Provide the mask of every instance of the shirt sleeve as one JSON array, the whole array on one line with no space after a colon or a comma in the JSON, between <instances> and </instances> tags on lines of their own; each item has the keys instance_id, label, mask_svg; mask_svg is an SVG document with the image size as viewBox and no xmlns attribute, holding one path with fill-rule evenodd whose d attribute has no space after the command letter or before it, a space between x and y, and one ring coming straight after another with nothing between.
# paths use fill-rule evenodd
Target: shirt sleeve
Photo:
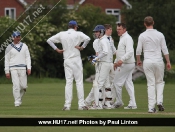
<instances>
[{"instance_id":1,"label":"shirt sleeve","mask_svg":"<svg viewBox=\"0 0 175 132\"><path fill-rule=\"evenodd\" d=\"M164 55L165 55L169 54L168 50L165 39L164 35L163 34L161 41L161 49Z\"/></svg>"},{"instance_id":2,"label":"shirt sleeve","mask_svg":"<svg viewBox=\"0 0 175 132\"><path fill-rule=\"evenodd\" d=\"M26 46L26 50L25 55L26 53L26 59L27 69L31 69L31 59L29 51L28 46Z\"/></svg>"},{"instance_id":3,"label":"shirt sleeve","mask_svg":"<svg viewBox=\"0 0 175 132\"><path fill-rule=\"evenodd\" d=\"M112 43L112 47L113 55L116 54L116 47L115 47L113 38L111 36L112 41L111 39Z\"/></svg>"},{"instance_id":4,"label":"shirt sleeve","mask_svg":"<svg viewBox=\"0 0 175 132\"><path fill-rule=\"evenodd\" d=\"M124 56L121 57L121 59L123 62L129 59L133 56L134 51L133 46L133 42L132 38L127 38L125 41L125 45L126 47Z\"/></svg>"},{"instance_id":5,"label":"shirt sleeve","mask_svg":"<svg viewBox=\"0 0 175 132\"><path fill-rule=\"evenodd\" d=\"M5 51L5 62L4 63L5 67L4 71L5 69L5 74L9 73L9 69L10 61L10 50L8 50L9 48L8 46Z\"/></svg>"},{"instance_id":6,"label":"shirt sleeve","mask_svg":"<svg viewBox=\"0 0 175 132\"><path fill-rule=\"evenodd\" d=\"M96 53L98 52L98 40L96 40L98 39L94 40L93 45L93 47Z\"/></svg>"},{"instance_id":7,"label":"shirt sleeve","mask_svg":"<svg viewBox=\"0 0 175 132\"><path fill-rule=\"evenodd\" d=\"M48 38L47 42L55 51L57 49L56 45L49 39Z\"/></svg>"},{"instance_id":8,"label":"shirt sleeve","mask_svg":"<svg viewBox=\"0 0 175 132\"><path fill-rule=\"evenodd\" d=\"M139 36L138 41L137 47L136 50L136 55L141 55L142 51L143 43L142 42L142 38L143 40L142 36Z\"/></svg>"},{"instance_id":9,"label":"shirt sleeve","mask_svg":"<svg viewBox=\"0 0 175 132\"><path fill-rule=\"evenodd\" d=\"M102 53L106 54L107 56L108 51L108 47L104 39L102 40L101 40L100 44L102 47Z\"/></svg>"},{"instance_id":10,"label":"shirt sleeve","mask_svg":"<svg viewBox=\"0 0 175 132\"><path fill-rule=\"evenodd\" d=\"M61 42L60 37L60 33L57 33L57 34L49 38L49 40L53 42L54 43L60 43Z\"/></svg>"},{"instance_id":11,"label":"shirt sleeve","mask_svg":"<svg viewBox=\"0 0 175 132\"><path fill-rule=\"evenodd\" d=\"M84 42L82 46L84 49L86 47L90 40L90 37L81 32L79 32L80 34L80 41L83 42Z\"/></svg>"}]
</instances>

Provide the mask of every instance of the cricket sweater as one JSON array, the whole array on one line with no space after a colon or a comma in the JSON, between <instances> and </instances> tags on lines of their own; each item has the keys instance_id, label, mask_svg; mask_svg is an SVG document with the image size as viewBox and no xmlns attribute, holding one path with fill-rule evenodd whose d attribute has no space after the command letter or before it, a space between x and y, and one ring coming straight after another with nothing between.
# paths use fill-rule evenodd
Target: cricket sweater
<instances>
[{"instance_id":1,"label":"cricket sweater","mask_svg":"<svg viewBox=\"0 0 175 132\"><path fill-rule=\"evenodd\" d=\"M5 52L5 69L4 69L6 74L10 72L10 70L15 69L31 69L31 59L30 54L28 48L29 47L25 44L20 42L19 44L15 44L13 43L8 45Z\"/></svg>"}]
</instances>

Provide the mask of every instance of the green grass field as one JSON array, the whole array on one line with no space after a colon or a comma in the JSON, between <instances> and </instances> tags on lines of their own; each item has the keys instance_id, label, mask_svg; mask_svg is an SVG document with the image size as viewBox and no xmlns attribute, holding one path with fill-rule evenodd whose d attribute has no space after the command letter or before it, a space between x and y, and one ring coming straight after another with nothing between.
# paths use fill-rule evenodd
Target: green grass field
<instances>
[{"instance_id":1,"label":"green grass field","mask_svg":"<svg viewBox=\"0 0 175 132\"><path fill-rule=\"evenodd\" d=\"M153 114L147 113L148 109L147 96L147 91L146 84L135 84L135 92L138 109L134 110L124 110L123 108L107 110L95 110L81 111L77 110L78 108L76 90L75 84L74 87L74 92L72 104L71 111L62 111L64 103L64 91L65 81L60 81L60 80L56 83L51 82L39 83L29 83L28 86L27 92L23 99L23 104L19 107L14 107L14 101L12 93L12 84L0 84L0 117L85 117L92 118L97 117L95 118L116 117L152 117L150 118L159 117L171 117L175 118L175 100L174 96L175 92L175 84L166 84L164 92L164 102L165 110L164 112L160 112ZM71 132L77 132L81 131L85 132L92 131L101 131L99 132L108 131L117 131L122 132L129 131L133 132L137 131L148 132L157 131L162 132L167 131L171 132L175 131L175 127L0 127L0 132L30 132L28 131L37 132L56 132L60 131L62 132L71 130ZM87 96L92 86L92 83L84 83L85 94L85 98ZM125 106L128 104L129 98L125 88L123 88L123 99Z\"/></svg>"}]
</instances>

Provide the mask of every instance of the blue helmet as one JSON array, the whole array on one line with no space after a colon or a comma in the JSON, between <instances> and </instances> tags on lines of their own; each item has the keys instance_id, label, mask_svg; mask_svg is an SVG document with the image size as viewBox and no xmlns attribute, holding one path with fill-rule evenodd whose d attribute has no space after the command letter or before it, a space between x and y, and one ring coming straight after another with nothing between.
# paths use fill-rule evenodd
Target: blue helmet
<instances>
[{"instance_id":1,"label":"blue helmet","mask_svg":"<svg viewBox=\"0 0 175 132\"><path fill-rule=\"evenodd\" d=\"M19 31L15 31L14 33L13 31L12 37L14 37L14 38L21 35Z\"/></svg>"},{"instance_id":2,"label":"blue helmet","mask_svg":"<svg viewBox=\"0 0 175 132\"><path fill-rule=\"evenodd\" d=\"M105 31L105 27L102 25L97 25L94 29L93 31L96 32L94 31L99 31L99 32L103 31L104 32Z\"/></svg>"},{"instance_id":3,"label":"blue helmet","mask_svg":"<svg viewBox=\"0 0 175 132\"><path fill-rule=\"evenodd\" d=\"M105 33L105 27L102 25L97 25L94 29L93 31L96 32L100 32L100 35L98 36L97 37L94 33L93 36L95 39L96 39L103 36Z\"/></svg>"}]
</instances>

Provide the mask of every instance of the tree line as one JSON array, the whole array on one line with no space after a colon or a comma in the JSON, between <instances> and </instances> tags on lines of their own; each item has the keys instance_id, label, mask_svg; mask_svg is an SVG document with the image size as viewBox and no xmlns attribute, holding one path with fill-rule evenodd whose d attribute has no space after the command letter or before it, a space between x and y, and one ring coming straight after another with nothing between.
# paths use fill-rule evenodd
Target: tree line
<instances>
[{"instance_id":1,"label":"tree line","mask_svg":"<svg viewBox=\"0 0 175 132\"><path fill-rule=\"evenodd\" d=\"M89 36L91 40L87 47L81 54L83 60L84 70L84 76L87 77L94 73L94 68L89 64L87 60L87 56L94 54L94 51L92 45L94 39L92 33L93 35L93 28L98 24L111 24L113 27L113 32L112 36L115 42L115 46L117 47L119 39L116 32L116 17L112 15L106 15L100 7L96 7L90 4L84 6L80 6L77 11L77 9L68 10L66 5L66 1L64 0L57 4L54 0L49 3L41 0L35 3L31 8L16 21L13 20L6 17L1 17L0 20L0 60L0 75L4 77L4 59L3 59L5 51L4 52L5 47L3 47L4 43L7 43L7 39L11 36L12 32L17 29L21 31L22 37L22 41L28 45L30 51L32 62L32 76L39 77L53 77L64 78L63 56L54 51L47 43L46 40L53 35L61 31L67 30L68 22L71 20L76 20L79 26L78 30L83 32ZM175 25L174 22L175 17L173 11L174 6L175 8L175 2L172 0L166 0L168 1L160 0L149 1L145 0L140 1L138 0L130 0L131 6L132 4L132 9L128 9L124 6L121 12L123 20L127 25L127 29L130 35L134 38L135 46L136 47L139 34L145 30L143 23L144 17L150 15L154 17L155 23L155 28L160 31L164 34L167 42L168 48L172 50L175 49L174 42L175 31L173 30ZM62 49L61 44L57 44L58 47ZM52 10L53 5L57 5L53 8ZM36 12L34 17L33 13Z\"/></svg>"}]
</instances>

